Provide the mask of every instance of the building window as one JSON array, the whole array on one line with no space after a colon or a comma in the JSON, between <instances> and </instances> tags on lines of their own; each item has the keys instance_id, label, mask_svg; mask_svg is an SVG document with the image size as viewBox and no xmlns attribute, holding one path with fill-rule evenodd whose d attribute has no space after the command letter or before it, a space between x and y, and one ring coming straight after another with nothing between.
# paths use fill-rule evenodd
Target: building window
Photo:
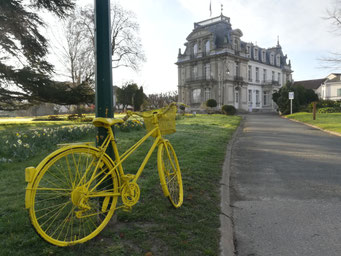
<instances>
[{"instance_id":1,"label":"building window","mask_svg":"<svg viewBox=\"0 0 341 256\"><path fill-rule=\"evenodd\" d=\"M274 65L274 53L271 53L270 56L270 64L273 65Z\"/></svg>"},{"instance_id":2,"label":"building window","mask_svg":"<svg viewBox=\"0 0 341 256\"><path fill-rule=\"evenodd\" d=\"M252 90L248 90L248 102L252 104Z\"/></svg>"},{"instance_id":3,"label":"building window","mask_svg":"<svg viewBox=\"0 0 341 256\"><path fill-rule=\"evenodd\" d=\"M259 107L260 105L260 99L259 90L256 90L256 106Z\"/></svg>"},{"instance_id":4,"label":"building window","mask_svg":"<svg viewBox=\"0 0 341 256\"><path fill-rule=\"evenodd\" d=\"M275 73L276 72L272 71L272 81L275 81Z\"/></svg>"},{"instance_id":5,"label":"building window","mask_svg":"<svg viewBox=\"0 0 341 256\"><path fill-rule=\"evenodd\" d=\"M250 46L248 44L246 47L246 52L249 56L250 52Z\"/></svg>"},{"instance_id":6,"label":"building window","mask_svg":"<svg viewBox=\"0 0 341 256\"><path fill-rule=\"evenodd\" d=\"M198 52L198 45L196 42L193 47L193 52L194 56L196 56Z\"/></svg>"},{"instance_id":7,"label":"building window","mask_svg":"<svg viewBox=\"0 0 341 256\"><path fill-rule=\"evenodd\" d=\"M277 76L278 80L278 83L281 84L281 73L278 73L278 78Z\"/></svg>"},{"instance_id":8,"label":"building window","mask_svg":"<svg viewBox=\"0 0 341 256\"><path fill-rule=\"evenodd\" d=\"M234 49L237 50L238 50L238 41L235 37L233 41L234 41Z\"/></svg>"},{"instance_id":9,"label":"building window","mask_svg":"<svg viewBox=\"0 0 341 256\"><path fill-rule=\"evenodd\" d=\"M201 90L202 89L195 89L192 91L193 103L200 103L201 97L200 98Z\"/></svg>"},{"instance_id":10,"label":"building window","mask_svg":"<svg viewBox=\"0 0 341 256\"><path fill-rule=\"evenodd\" d=\"M280 66L280 55L277 55L276 58L276 65L279 66Z\"/></svg>"},{"instance_id":11,"label":"building window","mask_svg":"<svg viewBox=\"0 0 341 256\"><path fill-rule=\"evenodd\" d=\"M205 45L205 51L207 55L209 54L210 50L210 41L207 41Z\"/></svg>"},{"instance_id":12,"label":"building window","mask_svg":"<svg viewBox=\"0 0 341 256\"><path fill-rule=\"evenodd\" d=\"M264 106L268 106L269 104L269 92L268 91L264 91L263 94L263 104Z\"/></svg>"},{"instance_id":13,"label":"building window","mask_svg":"<svg viewBox=\"0 0 341 256\"><path fill-rule=\"evenodd\" d=\"M234 63L236 64L235 67L235 75L238 76L240 75L239 68L239 63L238 62Z\"/></svg>"},{"instance_id":14,"label":"building window","mask_svg":"<svg viewBox=\"0 0 341 256\"><path fill-rule=\"evenodd\" d=\"M340 97L341 97L341 88L338 88L337 91L337 96Z\"/></svg>"},{"instance_id":15,"label":"building window","mask_svg":"<svg viewBox=\"0 0 341 256\"><path fill-rule=\"evenodd\" d=\"M256 67L256 82L259 82L259 67Z\"/></svg>"},{"instance_id":16,"label":"building window","mask_svg":"<svg viewBox=\"0 0 341 256\"><path fill-rule=\"evenodd\" d=\"M248 81L252 82L252 67L250 64L248 67Z\"/></svg>"},{"instance_id":17,"label":"building window","mask_svg":"<svg viewBox=\"0 0 341 256\"><path fill-rule=\"evenodd\" d=\"M209 100L211 97L210 93L211 89L210 88L206 88L205 90L205 94L204 98L205 96L205 101Z\"/></svg>"},{"instance_id":18,"label":"building window","mask_svg":"<svg viewBox=\"0 0 341 256\"><path fill-rule=\"evenodd\" d=\"M263 82L265 82L267 78L267 70L265 69L263 69Z\"/></svg>"},{"instance_id":19,"label":"building window","mask_svg":"<svg viewBox=\"0 0 341 256\"><path fill-rule=\"evenodd\" d=\"M255 48L254 51L254 59L257 60L258 60L258 48Z\"/></svg>"},{"instance_id":20,"label":"building window","mask_svg":"<svg viewBox=\"0 0 341 256\"><path fill-rule=\"evenodd\" d=\"M198 78L197 77L197 66L195 65L196 66L192 66L192 79Z\"/></svg>"},{"instance_id":21,"label":"building window","mask_svg":"<svg viewBox=\"0 0 341 256\"><path fill-rule=\"evenodd\" d=\"M206 63L205 66L205 74L204 72L206 80L210 80L211 76L210 78L210 63Z\"/></svg>"},{"instance_id":22,"label":"building window","mask_svg":"<svg viewBox=\"0 0 341 256\"><path fill-rule=\"evenodd\" d=\"M263 49L262 54L262 62L266 62L266 53Z\"/></svg>"}]
</instances>

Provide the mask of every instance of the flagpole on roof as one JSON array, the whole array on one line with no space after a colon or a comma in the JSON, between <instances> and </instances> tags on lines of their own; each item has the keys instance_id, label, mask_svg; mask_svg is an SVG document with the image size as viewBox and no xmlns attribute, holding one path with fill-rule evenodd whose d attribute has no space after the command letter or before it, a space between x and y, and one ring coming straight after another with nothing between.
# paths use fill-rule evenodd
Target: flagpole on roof
<instances>
[{"instance_id":1,"label":"flagpole on roof","mask_svg":"<svg viewBox=\"0 0 341 256\"><path fill-rule=\"evenodd\" d=\"M210 18L212 15L212 11L211 4L211 0L210 1L209 9L210 13Z\"/></svg>"}]
</instances>

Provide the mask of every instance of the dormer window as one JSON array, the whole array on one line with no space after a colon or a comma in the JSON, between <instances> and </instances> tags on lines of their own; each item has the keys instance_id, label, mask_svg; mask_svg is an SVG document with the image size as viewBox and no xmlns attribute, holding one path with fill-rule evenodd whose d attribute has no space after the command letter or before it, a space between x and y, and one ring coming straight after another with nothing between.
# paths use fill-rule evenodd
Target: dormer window
<instances>
[{"instance_id":1,"label":"dormer window","mask_svg":"<svg viewBox=\"0 0 341 256\"><path fill-rule=\"evenodd\" d=\"M277 55L276 58L276 66L280 66L280 55Z\"/></svg>"},{"instance_id":2,"label":"dormer window","mask_svg":"<svg viewBox=\"0 0 341 256\"><path fill-rule=\"evenodd\" d=\"M258 48L254 48L254 59L257 60L258 60Z\"/></svg>"},{"instance_id":3,"label":"dormer window","mask_svg":"<svg viewBox=\"0 0 341 256\"><path fill-rule=\"evenodd\" d=\"M235 50L239 50L239 42L238 38L234 38L234 48Z\"/></svg>"},{"instance_id":4,"label":"dormer window","mask_svg":"<svg viewBox=\"0 0 341 256\"><path fill-rule=\"evenodd\" d=\"M262 62L266 62L266 53L263 49L262 54Z\"/></svg>"},{"instance_id":5,"label":"dormer window","mask_svg":"<svg viewBox=\"0 0 341 256\"><path fill-rule=\"evenodd\" d=\"M270 64L273 65L274 65L274 53L271 53L270 56Z\"/></svg>"},{"instance_id":6,"label":"dormer window","mask_svg":"<svg viewBox=\"0 0 341 256\"><path fill-rule=\"evenodd\" d=\"M198 45L196 42L193 47L193 52L194 56L196 56L198 52Z\"/></svg>"}]
</instances>

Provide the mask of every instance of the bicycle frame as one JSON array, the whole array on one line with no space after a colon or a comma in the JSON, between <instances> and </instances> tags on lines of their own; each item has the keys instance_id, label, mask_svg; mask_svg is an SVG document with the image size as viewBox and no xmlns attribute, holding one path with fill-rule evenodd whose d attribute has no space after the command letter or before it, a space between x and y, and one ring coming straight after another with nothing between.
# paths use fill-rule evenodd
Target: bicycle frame
<instances>
[{"instance_id":1,"label":"bicycle frame","mask_svg":"<svg viewBox=\"0 0 341 256\"><path fill-rule=\"evenodd\" d=\"M127 182L131 180L130 182L136 183L138 179L142 173L152 154L157 146L164 140L161 135L161 133L158 125L156 122L155 128L148 133L121 155L119 154L117 145L114 134L111 127L107 128L108 134L101 145L98 147L102 152L106 152L107 148L111 144L114 152L115 160L113 160L115 166L107 173L101 179L92 189L92 191L99 185L114 171L118 169L122 182ZM153 144L149 150L138 170L135 175L130 174L126 175L124 172L122 164L126 159L146 141L156 130L157 136L155 139ZM90 181L94 180L94 179L100 175L98 174L94 177L92 177Z\"/></svg>"}]
</instances>

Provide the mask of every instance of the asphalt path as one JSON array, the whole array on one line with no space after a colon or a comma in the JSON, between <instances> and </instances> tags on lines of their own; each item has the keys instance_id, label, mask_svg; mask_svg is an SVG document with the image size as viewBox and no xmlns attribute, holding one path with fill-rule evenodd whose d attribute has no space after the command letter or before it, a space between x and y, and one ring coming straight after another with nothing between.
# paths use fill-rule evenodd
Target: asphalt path
<instances>
[{"instance_id":1,"label":"asphalt path","mask_svg":"<svg viewBox=\"0 0 341 256\"><path fill-rule=\"evenodd\" d=\"M232 147L231 164L231 200L233 215L235 244L237 255L242 256L341 256L341 138L307 126L282 118L274 114L248 114L245 118L239 133Z\"/></svg>"}]
</instances>

